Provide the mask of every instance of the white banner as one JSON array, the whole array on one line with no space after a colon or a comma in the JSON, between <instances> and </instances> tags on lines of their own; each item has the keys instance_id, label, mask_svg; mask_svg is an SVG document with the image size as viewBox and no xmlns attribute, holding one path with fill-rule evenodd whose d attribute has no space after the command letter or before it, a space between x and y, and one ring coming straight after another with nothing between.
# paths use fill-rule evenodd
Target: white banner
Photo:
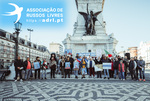
<instances>
[{"instance_id":1,"label":"white banner","mask_svg":"<svg viewBox=\"0 0 150 101\"><path fill-rule=\"evenodd\" d=\"M103 69L111 69L111 67L112 63L103 63Z\"/></svg>"}]
</instances>

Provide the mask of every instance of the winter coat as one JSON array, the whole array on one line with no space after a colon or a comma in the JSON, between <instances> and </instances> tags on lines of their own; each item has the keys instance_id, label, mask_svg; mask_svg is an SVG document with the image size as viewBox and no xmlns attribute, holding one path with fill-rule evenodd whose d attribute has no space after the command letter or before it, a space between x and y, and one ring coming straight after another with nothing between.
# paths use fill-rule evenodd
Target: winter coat
<instances>
[{"instance_id":1,"label":"winter coat","mask_svg":"<svg viewBox=\"0 0 150 101\"><path fill-rule=\"evenodd\" d=\"M65 60L63 63L61 60L60 65L60 67L63 68L65 68Z\"/></svg>"},{"instance_id":2,"label":"winter coat","mask_svg":"<svg viewBox=\"0 0 150 101\"><path fill-rule=\"evenodd\" d=\"M125 68L126 68L124 63L122 63L122 68L122 72L125 72ZM121 72L121 65L120 67L121 64L119 64L119 72Z\"/></svg>"},{"instance_id":3,"label":"winter coat","mask_svg":"<svg viewBox=\"0 0 150 101\"><path fill-rule=\"evenodd\" d=\"M87 66L87 68L91 68L90 65L90 61L89 59ZM92 59L92 69L95 65L95 63Z\"/></svg>"},{"instance_id":4,"label":"winter coat","mask_svg":"<svg viewBox=\"0 0 150 101\"><path fill-rule=\"evenodd\" d=\"M28 60L24 61L24 70L26 70L28 65L28 61L26 61ZM31 69L32 67L31 61L29 61L31 65Z\"/></svg>"},{"instance_id":5,"label":"winter coat","mask_svg":"<svg viewBox=\"0 0 150 101\"><path fill-rule=\"evenodd\" d=\"M113 63L114 67L113 65L114 69L118 69L119 63L119 61L116 61Z\"/></svg>"},{"instance_id":6,"label":"winter coat","mask_svg":"<svg viewBox=\"0 0 150 101\"><path fill-rule=\"evenodd\" d=\"M22 60L20 60L16 59L14 63L15 69L15 71L20 69L17 68L19 67L23 67L24 65Z\"/></svg>"},{"instance_id":7,"label":"winter coat","mask_svg":"<svg viewBox=\"0 0 150 101\"><path fill-rule=\"evenodd\" d=\"M138 67L142 67L145 68L145 61L143 60L139 60L137 64L138 64Z\"/></svg>"},{"instance_id":8,"label":"winter coat","mask_svg":"<svg viewBox=\"0 0 150 101\"><path fill-rule=\"evenodd\" d=\"M130 61L129 66L129 70L132 71L136 69L137 65L135 61Z\"/></svg>"},{"instance_id":9,"label":"winter coat","mask_svg":"<svg viewBox=\"0 0 150 101\"><path fill-rule=\"evenodd\" d=\"M57 61L53 60L51 61L50 62L50 69L52 69L56 70L57 65Z\"/></svg>"}]
</instances>

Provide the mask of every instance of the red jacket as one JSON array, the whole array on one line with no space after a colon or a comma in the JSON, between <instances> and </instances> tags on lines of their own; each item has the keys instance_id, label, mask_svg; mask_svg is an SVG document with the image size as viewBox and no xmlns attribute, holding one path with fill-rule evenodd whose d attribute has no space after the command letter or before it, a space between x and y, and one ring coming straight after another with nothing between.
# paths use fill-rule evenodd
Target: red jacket
<instances>
[{"instance_id":1,"label":"red jacket","mask_svg":"<svg viewBox=\"0 0 150 101\"><path fill-rule=\"evenodd\" d=\"M122 65L122 72L125 72L125 66L123 62ZM120 63L119 65L119 70L121 73Z\"/></svg>"}]
</instances>

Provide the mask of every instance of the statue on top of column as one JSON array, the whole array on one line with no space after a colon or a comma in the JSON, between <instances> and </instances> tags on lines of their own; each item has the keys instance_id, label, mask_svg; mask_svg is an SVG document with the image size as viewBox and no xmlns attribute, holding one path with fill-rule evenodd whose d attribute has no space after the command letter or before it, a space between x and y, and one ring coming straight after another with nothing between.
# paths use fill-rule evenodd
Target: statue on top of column
<instances>
[{"instance_id":1,"label":"statue on top of column","mask_svg":"<svg viewBox=\"0 0 150 101\"><path fill-rule=\"evenodd\" d=\"M94 11L90 11L90 14L88 8L88 3L87 5L87 13L83 12L78 12L84 17L85 21L86 33L85 35L95 35L96 34L95 31L95 22L98 21L97 16L103 11L101 11L94 13L92 12Z\"/></svg>"}]
</instances>

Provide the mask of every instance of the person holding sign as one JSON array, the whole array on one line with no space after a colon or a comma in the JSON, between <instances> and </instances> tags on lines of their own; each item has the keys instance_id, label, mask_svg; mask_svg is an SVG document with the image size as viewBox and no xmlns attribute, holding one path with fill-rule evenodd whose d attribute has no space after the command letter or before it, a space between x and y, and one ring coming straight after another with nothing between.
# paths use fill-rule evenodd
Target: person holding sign
<instances>
[{"instance_id":1,"label":"person holding sign","mask_svg":"<svg viewBox=\"0 0 150 101\"><path fill-rule=\"evenodd\" d=\"M106 59L106 55L103 60L102 60L104 72L104 79L106 79L106 72L107 74L108 81L110 79L109 74L109 69L105 69L104 67L104 63L110 63L108 59L107 57Z\"/></svg>"},{"instance_id":2,"label":"person holding sign","mask_svg":"<svg viewBox=\"0 0 150 101\"><path fill-rule=\"evenodd\" d=\"M120 60L119 69L119 73L122 80L125 80L125 74L124 76L125 68L126 68L125 65L122 60Z\"/></svg>"},{"instance_id":3,"label":"person holding sign","mask_svg":"<svg viewBox=\"0 0 150 101\"><path fill-rule=\"evenodd\" d=\"M41 62L39 57L36 57L36 59L33 64L33 65L35 72L35 80L37 76L37 71L38 73L38 79L40 79L40 74Z\"/></svg>"},{"instance_id":4,"label":"person holding sign","mask_svg":"<svg viewBox=\"0 0 150 101\"><path fill-rule=\"evenodd\" d=\"M68 74L68 78L70 78L70 66L71 62L70 64L70 59L68 55L66 62L65 60L65 79Z\"/></svg>"},{"instance_id":5,"label":"person holding sign","mask_svg":"<svg viewBox=\"0 0 150 101\"><path fill-rule=\"evenodd\" d=\"M98 71L97 69L97 78L102 78L102 73L101 72L103 69L102 64L102 60L101 62L100 56L99 58L95 60L95 65L96 63L95 67L97 64L97 68L99 66L98 70L99 69ZM95 71L96 73L96 70Z\"/></svg>"},{"instance_id":6,"label":"person holding sign","mask_svg":"<svg viewBox=\"0 0 150 101\"><path fill-rule=\"evenodd\" d=\"M82 79L85 78L85 74L88 72L86 70L87 64L84 58L83 58L80 64L81 65L82 73Z\"/></svg>"},{"instance_id":7,"label":"person holding sign","mask_svg":"<svg viewBox=\"0 0 150 101\"><path fill-rule=\"evenodd\" d=\"M78 79L78 74L79 66L79 62L77 61L77 57L74 62L74 70L75 78Z\"/></svg>"}]
</instances>

